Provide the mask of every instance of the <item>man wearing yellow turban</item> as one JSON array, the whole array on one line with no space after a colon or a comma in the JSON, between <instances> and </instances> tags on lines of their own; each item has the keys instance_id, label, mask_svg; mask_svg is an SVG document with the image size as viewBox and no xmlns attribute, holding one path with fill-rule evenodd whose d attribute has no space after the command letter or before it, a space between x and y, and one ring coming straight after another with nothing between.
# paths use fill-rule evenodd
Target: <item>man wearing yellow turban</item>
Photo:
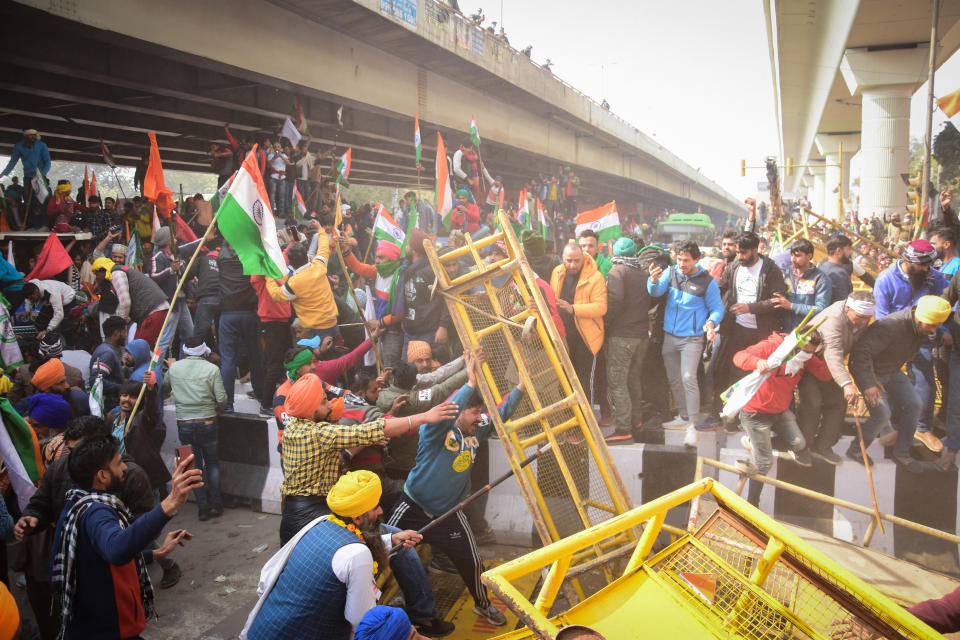
<instances>
[{"instance_id":1,"label":"man wearing yellow turban","mask_svg":"<svg viewBox=\"0 0 960 640\"><path fill-rule=\"evenodd\" d=\"M897 435L892 458L894 462L912 472L922 472L932 465L914 459L909 455L916 428L924 405L919 393L902 370L903 365L915 357L923 343L935 334L951 313L951 303L938 296L926 295L919 298L916 305L885 315L866 328L854 346L848 362L856 387L861 390L871 416L863 425L864 444L868 446L879 433L895 430ZM954 462L956 450L950 458L948 445L937 466L946 471ZM858 442L853 442L847 452L847 457L863 463Z\"/></svg>"},{"instance_id":2,"label":"man wearing yellow turban","mask_svg":"<svg viewBox=\"0 0 960 640\"><path fill-rule=\"evenodd\" d=\"M374 581L379 565L386 561L388 548L401 544L405 547L389 561L404 591L407 611L417 628L427 627L431 636L438 637L452 632L454 626L436 618L429 583L416 554L410 549L423 538L416 531L384 530L381 525L382 510L379 505L381 490L380 480L376 474L364 470L350 472L340 477L328 493L326 501L333 513L315 519L282 548L263 568L260 582L267 586L250 615L240 638L282 638L348 640L366 613L375 606L379 594ZM416 587L429 593L430 618L421 623L416 622L419 603L410 601L410 571L418 571ZM407 555L408 561L402 564L396 560Z\"/></svg>"}]
</instances>

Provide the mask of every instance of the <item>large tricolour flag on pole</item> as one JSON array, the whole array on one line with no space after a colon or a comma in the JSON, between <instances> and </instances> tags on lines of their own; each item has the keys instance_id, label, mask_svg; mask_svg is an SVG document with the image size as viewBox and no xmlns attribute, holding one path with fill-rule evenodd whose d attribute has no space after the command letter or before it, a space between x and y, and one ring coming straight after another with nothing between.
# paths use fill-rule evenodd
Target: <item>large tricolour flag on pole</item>
<instances>
[{"instance_id":1,"label":"large tricolour flag on pole","mask_svg":"<svg viewBox=\"0 0 960 640\"><path fill-rule=\"evenodd\" d=\"M478 127L474 116L471 116L471 124L470 133L472 142L475 147L479 147L481 143Z\"/></svg>"},{"instance_id":2,"label":"large tricolour flag on pole","mask_svg":"<svg viewBox=\"0 0 960 640\"><path fill-rule=\"evenodd\" d=\"M351 164L352 148L348 148L344 154L337 160L334 170L335 182L337 184L343 183L349 185L349 176Z\"/></svg>"},{"instance_id":3,"label":"large tricolour flag on pole","mask_svg":"<svg viewBox=\"0 0 960 640\"><path fill-rule=\"evenodd\" d=\"M0 398L0 416L2 420L0 427L0 455L6 464L7 473L21 509L25 507L36 490L35 483L39 481L44 471L38 439L32 429L14 409L7 398Z\"/></svg>"},{"instance_id":4,"label":"large tricolour flag on pole","mask_svg":"<svg viewBox=\"0 0 960 640\"><path fill-rule=\"evenodd\" d=\"M522 225L527 224L530 216L527 194L527 190L523 189L520 193L518 199L517 221Z\"/></svg>"},{"instance_id":5,"label":"large tricolour flag on pole","mask_svg":"<svg viewBox=\"0 0 960 640\"><path fill-rule=\"evenodd\" d=\"M441 216L444 225L449 231L451 222L453 197L450 179L446 151L442 138L439 132L437 134L437 146L435 167L436 179L435 185L436 195L436 213Z\"/></svg>"},{"instance_id":6,"label":"large tricolour flag on pole","mask_svg":"<svg viewBox=\"0 0 960 640\"><path fill-rule=\"evenodd\" d=\"M297 187L294 185L294 191L296 202L296 219L303 219L307 212L307 208L301 195Z\"/></svg>"},{"instance_id":7,"label":"large tricolour flag on pole","mask_svg":"<svg viewBox=\"0 0 960 640\"><path fill-rule=\"evenodd\" d=\"M216 216L219 230L226 241L230 244L243 265L244 275L262 275L274 278L282 278L286 273L286 265L279 245L274 218L270 208L268 195L256 159L256 144L244 160L218 210Z\"/></svg>"},{"instance_id":8,"label":"large tricolour flag on pole","mask_svg":"<svg viewBox=\"0 0 960 640\"><path fill-rule=\"evenodd\" d=\"M597 233L599 242L614 240L621 236L620 223L615 201L610 202L596 209L581 213L576 218L575 236L579 237L582 231L590 229Z\"/></svg>"},{"instance_id":9,"label":"large tricolour flag on pole","mask_svg":"<svg viewBox=\"0 0 960 640\"><path fill-rule=\"evenodd\" d=\"M415 153L415 163L418 164L420 163L422 150L421 141L421 135L420 131L418 113L415 117L415 129L414 133Z\"/></svg>"}]
</instances>

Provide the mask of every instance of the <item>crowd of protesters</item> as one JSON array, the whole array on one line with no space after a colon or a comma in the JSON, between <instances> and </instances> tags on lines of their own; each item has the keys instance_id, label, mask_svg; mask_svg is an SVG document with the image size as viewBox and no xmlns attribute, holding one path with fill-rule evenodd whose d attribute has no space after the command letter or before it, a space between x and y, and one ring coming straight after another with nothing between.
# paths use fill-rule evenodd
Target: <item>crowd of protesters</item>
<instances>
[{"instance_id":1,"label":"crowd of protesters","mask_svg":"<svg viewBox=\"0 0 960 640\"><path fill-rule=\"evenodd\" d=\"M690 239L662 247L643 235L650 226L622 224L622 236L604 241L591 229L574 236L576 214L583 210L579 179L569 167L522 184L489 173L469 138L450 157L457 198L448 224L412 192L398 199L393 212L401 228L414 213L418 219L405 248L373 236L378 202L340 206L322 158L332 155L262 135L256 149L289 272L282 279L245 275L242 260L213 226L190 269L186 268L200 240L188 242L167 221L153 229L153 204L140 197L122 201L78 194L64 181L44 201L7 186L5 210L38 228L91 231L94 240L66 246L52 235L39 254L0 259L1 412L8 431L19 429L36 445L35 477L10 477L0 509L0 534L27 546L26 586L41 638L138 637L154 610L154 591L144 564L156 560L164 569L160 589L173 587L183 573L171 552L192 534L178 528L161 540L160 533L192 492L200 521L215 520L236 501L220 489L219 438L223 416L237 412L238 381L245 381L283 456L281 550L264 569L266 584L242 637L388 638L378 628L440 638L454 627L439 617L425 568L411 548L423 538L414 531L462 500L488 476L487 439L495 434L489 410L508 419L525 391L518 385L499 407L485 407L477 386L484 353L464 349L445 303L432 293L435 277L423 246L432 242L443 253L496 230L498 208L507 212L581 384L594 405L610 445L657 441L664 429L683 429L685 445L694 447L704 430L742 431L743 475L765 473L778 449L802 466L843 461L836 451L847 411L865 400L864 442L881 441L894 462L909 471L952 468L960 446L960 357L952 348L953 306L960 298L958 226L948 193L940 195L939 226L902 244L877 248L891 260L886 268L865 239L829 232L781 246L774 219L751 207L743 228L724 230L710 254ZM432 567L461 575L479 615L495 626L507 622L478 579L484 568L478 547L494 539L481 509L468 509L431 530ZM224 185L254 142L227 129L228 145L211 144L212 165ZM389 564L406 602L400 614L376 605L372 578ZM50 164L35 131L28 130L19 156L26 182ZM725 409L725 390L752 371L757 387L732 416ZM171 469L160 455L168 424L177 424L177 439L193 451ZM782 343L815 326L788 361L771 360ZM507 187L528 194L532 208L502 197ZM179 204L185 213L206 202L199 193ZM915 442L936 455L925 461L910 454ZM856 441L842 455L866 463ZM751 481L748 496L757 505L763 484ZM934 410L937 377L944 391L939 415ZM508 254L500 243L487 247L493 260Z\"/></svg>"}]
</instances>

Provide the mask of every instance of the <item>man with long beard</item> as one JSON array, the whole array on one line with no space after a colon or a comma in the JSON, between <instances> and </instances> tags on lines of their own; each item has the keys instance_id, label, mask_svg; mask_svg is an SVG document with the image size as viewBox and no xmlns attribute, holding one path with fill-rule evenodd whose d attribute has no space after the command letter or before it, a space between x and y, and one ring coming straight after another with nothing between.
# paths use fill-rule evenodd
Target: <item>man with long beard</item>
<instances>
[{"instance_id":1,"label":"man with long beard","mask_svg":"<svg viewBox=\"0 0 960 640\"><path fill-rule=\"evenodd\" d=\"M929 295L940 296L949 285L948 279L932 266L937 257L937 251L928 240L920 239L911 242L904 248L902 258L886 269L878 276L874 290L876 305L874 316L877 320L892 313L915 306L921 297ZM940 453L943 448L942 442L932 432L936 386L934 371L933 349L942 330L924 337L917 352L908 366L913 379L914 387L920 398L922 408L916 428L915 438L924 444L932 453Z\"/></svg>"},{"instance_id":2,"label":"man with long beard","mask_svg":"<svg viewBox=\"0 0 960 640\"><path fill-rule=\"evenodd\" d=\"M348 640L366 613L375 606L379 593L374 581L379 567L388 562L388 550L398 543L409 549L423 538L414 530L381 534L382 510L379 505L382 484L376 474L366 470L350 472L341 477L328 493L326 501L332 513L316 519L305 527L264 566L260 580L262 595L251 613L240 637L261 640L287 638L335 640ZM447 635L453 626L446 623L446 633L427 635Z\"/></svg>"}]
</instances>

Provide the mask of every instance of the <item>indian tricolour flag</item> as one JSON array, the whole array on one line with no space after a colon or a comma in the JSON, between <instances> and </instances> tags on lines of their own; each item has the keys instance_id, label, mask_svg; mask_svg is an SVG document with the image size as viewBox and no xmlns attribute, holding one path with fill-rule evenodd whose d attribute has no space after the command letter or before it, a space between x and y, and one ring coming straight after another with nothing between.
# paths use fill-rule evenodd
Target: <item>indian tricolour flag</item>
<instances>
[{"instance_id":1,"label":"indian tricolour flag","mask_svg":"<svg viewBox=\"0 0 960 640\"><path fill-rule=\"evenodd\" d=\"M471 122L470 133L472 142L475 147L479 147L481 143L478 127L474 116L471 116Z\"/></svg>"},{"instance_id":2,"label":"indian tricolour flag","mask_svg":"<svg viewBox=\"0 0 960 640\"><path fill-rule=\"evenodd\" d=\"M297 187L294 185L294 191L296 202L296 219L303 219L307 212L307 208L301 195Z\"/></svg>"},{"instance_id":3,"label":"indian tricolour flag","mask_svg":"<svg viewBox=\"0 0 960 640\"><path fill-rule=\"evenodd\" d=\"M578 238L581 232L589 229L597 233L599 242L614 240L621 236L620 223L615 201L610 202L596 209L581 213L576 218L576 225L575 234Z\"/></svg>"},{"instance_id":4,"label":"indian tricolour flag","mask_svg":"<svg viewBox=\"0 0 960 640\"><path fill-rule=\"evenodd\" d=\"M285 261L278 242L276 228L267 193L256 159L256 144L244 160L218 210L216 216L220 232L236 253L242 264L244 275L262 275L274 278L282 278L286 273Z\"/></svg>"},{"instance_id":5,"label":"indian tricolour flag","mask_svg":"<svg viewBox=\"0 0 960 640\"><path fill-rule=\"evenodd\" d=\"M520 193L518 200L518 204L517 219L520 224L526 225L530 216L527 194L527 190L523 189Z\"/></svg>"},{"instance_id":6,"label":"indian tricolour flag","mask_svg":"<svg viewBox=\"0 0 960 640\"><path fill-rule=\"evenodd\" d=\"M546 240L548 236L548 221L546 216L546 212L538 196L536 200L536 206L542 237Z\"/></svg>"},{"instance_id":7,"label":"indian tricolour flag","mask_svg":"<svg viewBox=\"0 0 960 640\"><path fill-rule=\"evenodd\" d=\"M36 490L35 483L41 479L44 469L37 437L33 430L14 409L7 398L0 398L0 415L3 423L0 427L0 457L4 460L9 478L21 509L25 507Z\"/></svg>"},{"instance_id":8,"label":"indian tricolour flag","mask_svg":"<svg viewBox=\"0 0 960 640\"><path fill-rule=\"evenodd\" d=\"M348 148L344 154L337 160L334 171L336 184L340 184L342 182L349 185L349 176L351 164L352 148Z\"/></svg>"},{"instance_id":9,"label":"indian tricolour flag","mask_svg":"<svg viewBox=\"0 0 960 640\"><path fill-rule=\"evenodd\" d=\"M415 164L419 164L421 160L422 147L421 144L421 134L419 124L419 118L417 113L415 116L415 129L414 133L415 153Z\"/></svg>"},{"instance_id":10,"label":"indian tricolour flag","mask_svg":"<svg viewBox=\"0 0 960 640\"><path fill-rule=\"evenodd\" d=\"M375 223L374 230L374 238L379 241L382 240L394 244L399 247L403 247L405 242L406 235L382 204L381 203Z\"/></svg>"},{"instance_id":11,"label":"indian tricolour flag","mask_svg":"<svg viewBox=\"0 0 960 640\"><path fill-rule=\"evenodd\" d=\"M135 225L130 237L126 252L126 265L134 267L139 263L142 257L142 246L138 231Z\"/></svg>"},{"instance_id":12,"label":"indian tricolour flag","mask_svg":"<svg viewBox=\"0 0 960 640\"><path fill-rule=\"evenodd\" d=\"M445 228L449 230L451 223L453 203L453 194L450 181L449 170L445 146L439 131L437 134L437 146L435 167L436 175L435 189L436 191L436 213L441 216Z\"/></svg>"}]
</instances>

